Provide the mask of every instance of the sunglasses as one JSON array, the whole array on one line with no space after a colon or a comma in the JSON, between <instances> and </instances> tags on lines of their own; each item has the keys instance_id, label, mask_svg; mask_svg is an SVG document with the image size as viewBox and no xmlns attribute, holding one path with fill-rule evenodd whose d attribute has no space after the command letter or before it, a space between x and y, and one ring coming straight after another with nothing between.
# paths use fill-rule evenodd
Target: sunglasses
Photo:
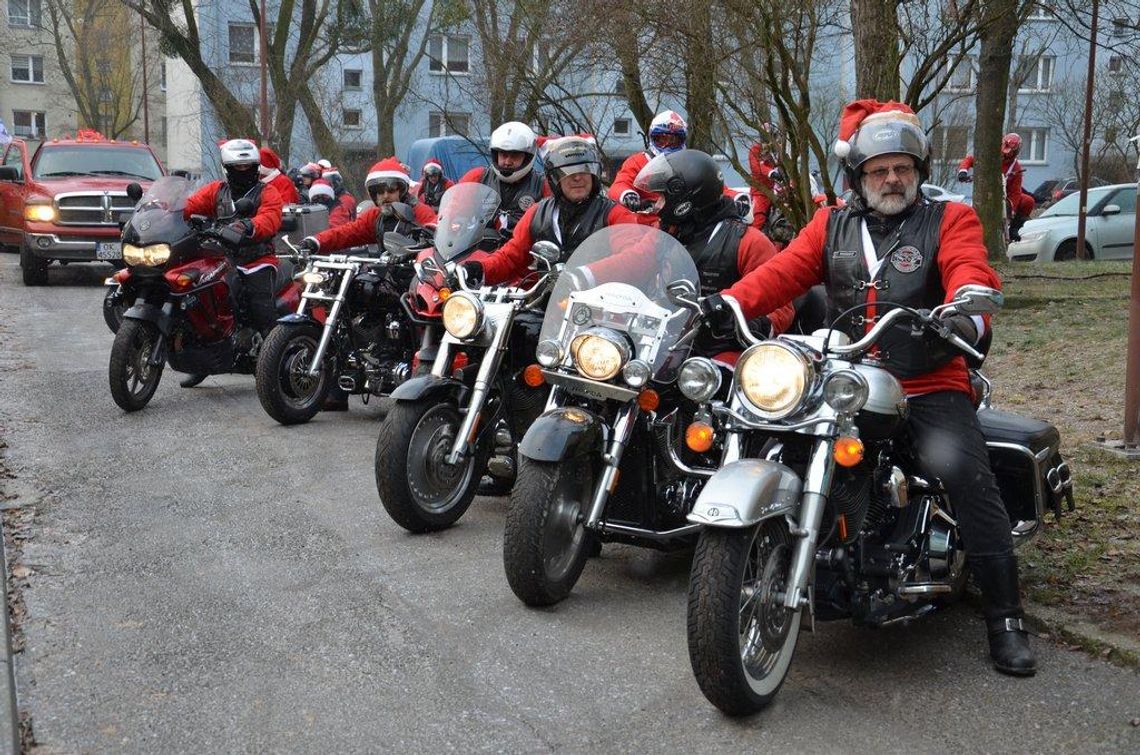
<instances>
[{"instance_id":1,"label":"sunglasses","mask_svg":"<svg viewBox=\"0 0 1140 755\"><path fill-rule=\"evenodd\" d=\"M392 183L385 182L383 183L374 184L371 190L372 194L397 193L402 193L405 188L404 184L396 182Z\"/></svg>"}]
</instances>

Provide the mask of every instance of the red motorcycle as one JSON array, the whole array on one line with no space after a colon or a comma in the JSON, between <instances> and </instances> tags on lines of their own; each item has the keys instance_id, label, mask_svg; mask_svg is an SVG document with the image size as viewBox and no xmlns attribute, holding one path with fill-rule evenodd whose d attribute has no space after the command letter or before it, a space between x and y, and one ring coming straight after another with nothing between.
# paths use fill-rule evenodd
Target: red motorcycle
<instances>
[{"instance_id":1,"label":"red motorcycle","mask_svg":"<svg viewBox=\"0 0 1140 755\"><path fill-rule=\"evenodd\" d=\"M235 292L239 272L231 257L243 238L224 226L225 222L197 216L185 221L182 213L194 185L181 177L164 177L153 183L144 196L136 184L128 188L128 194L138 198L136 209L124 226L122 249L126 267L113 276L119 285L118 294L125 309L110 353L109 380L113 399L125 412L141 410L153 397L167 362L173 370L191 375L183 384L187 388L215 373L254 373L262 336L248 323L243 298ZM281 287L277 292L277 308L281 315L296 309L301 289L293 280L294 262L284 257L275 263ZM263 257L258 264L270 262Z\"/></svg>"}]
</instances>

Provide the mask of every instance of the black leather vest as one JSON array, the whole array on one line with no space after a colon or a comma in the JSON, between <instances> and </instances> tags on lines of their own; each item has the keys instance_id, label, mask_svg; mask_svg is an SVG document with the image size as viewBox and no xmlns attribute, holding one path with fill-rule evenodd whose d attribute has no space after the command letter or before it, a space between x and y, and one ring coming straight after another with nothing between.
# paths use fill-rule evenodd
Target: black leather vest
<instances>
[{"instance_id":1,"label":"black leather vest","mask_svg":"<svg viewBox=\"0 0 1140 755\"><path fill-rule=\"evenodd\" d=\"M375 238L377 244L383 244L383 237L386 232L396 232L406 236L410 235L413 231L421 227L418 223L411 223L394 214L386 215L382 211L376 216L375 225Z\"/></svg>"},{"instance_id":2,"label":"black leather vest","mask_svg":"<svg viewBox=\"0 0 1140 755\"><path fill-rule=\"evenodd\" d=\"M701 293L706 296L730 287L741 279L738 262L739 246L748 228L741 222L725 218L717 224L711 234L702 232L685 246L692 257L700 275Z\"/></svg>"},{"instance_id":3,"label":"black leather vest","mask_svg":"<svg viewBox=\"0 0 1140 755\"><path fill-rule=\"evenodd\" d=\"M828 293L828 323L848 308L867 302L869 289L876 289L876 315L881 316L894 308L891 304L930 309L943 303L945 293L937 261L945 202L924 202L909 215L895 232L889 234L879 245L888 249L876 275L871 278L864 252L862 226L865 216L848 209L835 211L829 216L826 245L824 249L824 278ZM916 377L941 367L957 355L956 351L937 336L913 337L910 322L905 320L888 331L878 342L879 356L886 368L901 378ZM857 310L836 323L836 327L857 340L865 334L865 310Z\"/></svg>"},{"instance_id":4,"label":"black leather vest","mask_svg":"<svg viewBox=\"0 0 1140 755\"><path fill-rule=\"evenodd\" d=\"M544 177L532 170L522 179L514 184L501 181L496 173L489 167L484 169L480 183L492 187L500 197L499 211L508 215L508 224L501 230L510 231L530 206L543 199L543 187Z\"/></svg>"},{"instance_id":5,"label":"black leather vest","mask_svg":"<svg viewBox=\"0 0 1140 755\"><path fill-rule=\"evenodd\" d=\"M265 184L259 182L240 198L248 199L253 203L252 208L248 213L242 214L237 213L235 203L228 183L222 182L215 196L215 218L224 220L234 218L253 219L260 207L261 194ZM235 260L240 264L244 264L267 254L275 254L275 248L271 239L260 242L243 243L235 256Z\"/></svg>"},{"instance_id":6,"label":"black leather vest","mask_svg":"<svg viewBox=\"0 0 1140 755\"><path fill-rule=\"evenodd\" d=\"M421 184L422 192L422 199L426 204L434 209L438 209L445 189L443 178L433 185L425 179Z\"/></svg>"},{"instance_id":7,"label":"black leather vest","mask_svg":"<svg viewBox=\"0 0 1140 755\"><path fill-rule=\"evenodd\" d=\"M596 231L606 226L610 211L617 203L598 193L591 199L573 227L564 231L561 240L555 227L557 200L552 197L541 200L532 218L529 230L532 242L543 240L557 243L563 251L561 261L565 262L573 251L587 238Z\"/></svg>"}]
</instances>

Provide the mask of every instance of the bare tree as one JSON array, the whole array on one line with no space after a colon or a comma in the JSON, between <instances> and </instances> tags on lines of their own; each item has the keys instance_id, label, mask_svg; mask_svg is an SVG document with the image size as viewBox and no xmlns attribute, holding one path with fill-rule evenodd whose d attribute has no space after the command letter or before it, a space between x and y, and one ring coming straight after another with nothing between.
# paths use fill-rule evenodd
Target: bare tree
<instances>
[{"instance_id":1,"label":"bare tree","mask_svg":"<svg viewBox=\"0 0 1140 755\"><path fill-rule=\"evenodd\" d=\"M900 90L900 31L898 11L899 0L851 0L850 8L851 24L855 50L856 94L859 98L872 98L884 101L898 99Z\"/></svg>"}]
</instances>

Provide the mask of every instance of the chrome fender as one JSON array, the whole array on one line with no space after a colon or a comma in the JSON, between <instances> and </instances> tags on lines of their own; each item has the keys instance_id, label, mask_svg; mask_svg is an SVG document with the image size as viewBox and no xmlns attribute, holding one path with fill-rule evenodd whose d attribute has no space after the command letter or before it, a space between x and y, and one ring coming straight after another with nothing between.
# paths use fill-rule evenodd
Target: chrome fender
<instances>
[{"instance_id":1,"label":"chrome fender","mask_svg":"<svg viewBox=\"0 0 1140 755\"><path fill-rule=\"evenodd\" d=\"M762 459L745 459L732 462L719 469L705 484L692 510L687 517L688 522L710 526L734 528L749 527L763 520L791 513L798 508L802 491L802 482L797 474L783 464Z\"/></svg>"}]
</instances>

